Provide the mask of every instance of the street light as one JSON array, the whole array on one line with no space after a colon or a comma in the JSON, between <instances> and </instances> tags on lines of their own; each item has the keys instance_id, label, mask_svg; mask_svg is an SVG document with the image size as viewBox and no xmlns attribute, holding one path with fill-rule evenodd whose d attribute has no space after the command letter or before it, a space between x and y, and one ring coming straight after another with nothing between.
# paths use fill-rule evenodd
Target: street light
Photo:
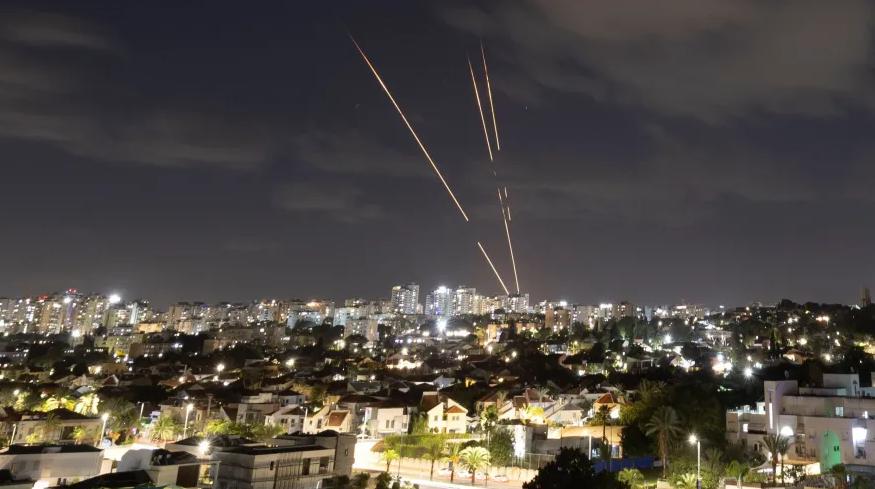
<instances>
[{"instance_id":1,"label":"street light","mask_svg":"<svg viewBox=\"0 0 875 489\"><path fill-rule=\"evenodd\" d=\"M105 435L106 430L107 422L109 418L109 413L104 413L101 415L102 423L102 428L99 442L98 443L102 442L103 439Z\"/></svg>"},{"instance_id":2,"label":"street light","mask_svg":"<svg viewBox=\"0 0 875 489\"><path fill-rule=\"evenodd\" d=\"M194 409L194 404L190 403L189 403L185 405L185 422L182 426L182 437L185 438L187 433L188 433L188 415L191 414L191 410Z\"/></svg>"},{"instance_id":3,"label":"street light","mask_svg":"<svg viewBox=\"0 0 875 489\"><path fill-rule=\"evenodd\" d=\"M202 457L205 457L210 447L210 442L206 440L202 440L198 445L199 451Z\"/></svg>"},{"instance_id":4,"label":"street light","mask_svg":"<svg viewBox=\"0 0 875 489\"><path fill-rule=\"evenodd\" d=\"M185 412L186 412L184 424L183 439L186 438L187 434L187 428L188 424L189 416L194 407L192 403L190 403L186 405Z\"/></svg>"},{"instance_id":5,"label":"street light","mask_svg":"<svg viewBox=\"0 0 875 489\"><path fill-rule=\"evenodd\" d=\"M695 444L697 448L697 464L696 485L697 489L701 489L701 474L700 470L701 466L701 441L697 438L695 434L691 434L689 438L690 444Z\"/></svg>"}]
</instances>

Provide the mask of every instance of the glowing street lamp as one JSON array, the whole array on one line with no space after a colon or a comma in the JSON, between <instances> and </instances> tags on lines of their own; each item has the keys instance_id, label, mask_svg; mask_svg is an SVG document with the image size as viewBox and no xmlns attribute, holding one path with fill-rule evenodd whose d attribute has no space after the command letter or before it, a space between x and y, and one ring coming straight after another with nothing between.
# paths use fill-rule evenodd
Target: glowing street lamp
<instances>
[{"instance_id":1,"label":"glowing street lamp","mask_svg":"<svg viewBox=\"0 0 875 489\"><path fill-rule=\"evenodd\" d=\"M700 472L701 464L701 441L697 438L695 434L691 434L689 438L689 444L695 444L697 448L697 464L696 485L697 489L701 489L701 470Z\"/></svg>"},{"instance_id":2,"label":"glowing street lamp","mask_svg":"<svg viewBox=\"0 0 875 489\"><path fill-rule=\"evenodd\" d=\"M189 416L194 407L192 403L188 403L190 404L187 404L185 410L186 414L185 415L184 428L183 435L183 439L186 438L187 434L187 429L189 418Z\"/></svg>"},{"instance_id":3,"label":"glowing street lamp","mask_svg":"<svg viewBox=\"0 0 875 489\"><path fill-rule=\"evenodd\" d=\"M202 457L205 457L210 447L209 441L205 440L203 440L198 444L198 448L200 453Z\"/></svg>"},{"instance_id":4,"label":"glowing street lamp","mask_svg":"<svg viewBox=\"0 0 875 489\"><path fill-rule=\"evenodd\" d=\"M122 299L120 295L116 293L114 293L110 295L108 299L110 304L116 304L120 303Z\"/></svg>"},{"instance_id":5,"label":"glowing street lamp","mask_svg":"<svg viewBox=\"0 0 875 489\"><path fill-rule=\"evenodd\" d=\"M109 413L103 413L101 416L102 422L102 426L100 438L99 443L102 441L105 435L107 423L109 418Z\"/></svg>"},{"instance_id":6,"label":"glowing street lamp","mask_svg":"<svg viewBox=\"0 0 875 489\"><path fill-rule=\"evenodd\" d=\"M746 367L744 370L744 376L747 378L751 378L753 374L753 369L750 367Z\"/></svg>"}]
</instances>

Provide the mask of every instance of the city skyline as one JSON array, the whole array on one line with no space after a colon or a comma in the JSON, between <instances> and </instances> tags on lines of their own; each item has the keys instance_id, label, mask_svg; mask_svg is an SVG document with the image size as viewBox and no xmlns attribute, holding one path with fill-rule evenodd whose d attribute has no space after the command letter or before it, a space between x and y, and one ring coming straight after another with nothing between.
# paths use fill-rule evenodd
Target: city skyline
<instances>
[{"instance_id":1,"label":"city skyline","mask_svg":"<svg viewBox=\"0 0 875 489\"><path fill-rule=\"evenodd\" d=\"M209 301L265 296L372 296L399 279L465 283L483 291L502 292L474 243L482 241L507 284L513 277L465 57L477 60L482 40L487 50L503 149L497 163L509 186L514 215L514 243L521 287L538 297L635 297L638 302L742 303L793 298L848 303L875 274L868 246L875 234L864 222L875 209L869 196L873 86L867 80L871 5L860 2L835 10L814 2L799 7L740 5L711 11L680 4L652 19L632 0L626 8L590 5L584 16L574 2L506 4L460 2L261 6L241 17L234 4L214 3L209 10L179 4L172 9L127 4L110 12L95 5L7 3L0 38L4 91L0 137L6 172L0 184L4 230L1 295L79 288L85 290L114 289L166 303L183 296ZM351 33L379 68L477 227L461 226L454 208L349 39ZM774 16L781 28L767 29L753 19ZM790 40L804 56L781 56ZM820 29L836 34L827 40L811 33ZM642 43L654 51L642 58Z\"/></svg>"}]
</instances>

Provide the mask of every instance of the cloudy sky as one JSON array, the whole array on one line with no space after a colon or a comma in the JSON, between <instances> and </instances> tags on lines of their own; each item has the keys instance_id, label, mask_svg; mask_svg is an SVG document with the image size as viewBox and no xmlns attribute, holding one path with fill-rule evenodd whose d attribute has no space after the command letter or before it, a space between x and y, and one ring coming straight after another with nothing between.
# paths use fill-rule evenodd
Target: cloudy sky
<instances>
[{"instance_id":1,"label":"cloudy sky","mask_svg":"<svg viewBox=\"0 0 875 489\"><path fill-rule=\"evenodd\" d=\"M173 300L246 300L258 297L384 297L393 283L466 284L490 294L501 290L474 243L481 239L507 282L513 277L465 55L477 58L481 39L487 47L502 146L495 163L511 197L514 241L522 289L535 297L590 302L627 299L642 303L700 302L713 305L792 299L854 302L862 286L875 284L873 210L875 106L872 2L676 0L654 9L648 0L531 0L524 2L398 2L262 3L247 11L237 2L87 3L6 2L0 9L0 238L0 295L14 296L70 288L150 298L163 305ZM465 224L348 38L352 33L379 69L473 220Z\"/></svg>"}]
</instances>

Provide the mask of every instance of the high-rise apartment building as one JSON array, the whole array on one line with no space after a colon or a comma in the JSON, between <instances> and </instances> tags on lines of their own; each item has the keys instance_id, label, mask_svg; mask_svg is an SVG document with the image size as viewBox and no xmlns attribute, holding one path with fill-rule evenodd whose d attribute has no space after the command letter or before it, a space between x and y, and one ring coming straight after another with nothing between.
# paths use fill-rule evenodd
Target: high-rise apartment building
<instances>
[{"instance_id":1,"label":"high-rise apartment building","mask_svg":"<svg viewBox=\"0 0 875 489\"><path fill-rule=\"evenodd\" d=\"M463 315L478 314L478 297L476 293L476 289L472 287L460 286L455 291L453 298L452 315Z\"/></svg>"},{"instance_id":2,"label":"high-rise apartment building","mask_svg":"<svg viewBox=\"0 0 875 489\"><path fill-rule=\"evenodd\" d=\"M392 288L391 295L391 312L395 314L409 315L416 314L418 305L419 295L419 285L414 283L402 285L396 285Z\"/></svg>"},{"instance_id":3,"label":"high-rise apartment building","mask_svg":"<svg viewBox=\"0 0 875 489\"><path fill-rule=\"evenodd\" d=\"M425 311L427 315L440 316L448 316L452 315L453 309L453 299L455 294L454 290L444 286L440 286L428 295L427 294Z\"/></svg>"},{"instance_id":4,"label":"high-rise apartment building","mask_svg":"<svg viewBox=\"0 0 875 489\"><path fill-rule=\"evenodd\" d=\"M506 313L516 313L521 314L529 312L529 293L523 294L513 294L503 297L503 308Z\"/></svg>"}]
</instances>

